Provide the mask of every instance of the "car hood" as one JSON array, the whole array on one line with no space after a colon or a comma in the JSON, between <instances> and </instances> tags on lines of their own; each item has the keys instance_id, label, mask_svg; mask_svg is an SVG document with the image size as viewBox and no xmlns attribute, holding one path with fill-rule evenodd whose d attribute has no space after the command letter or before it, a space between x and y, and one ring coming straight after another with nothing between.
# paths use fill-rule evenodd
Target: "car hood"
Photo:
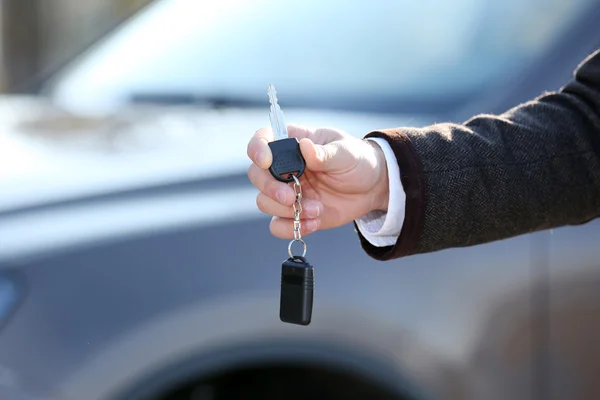
<instances>
[{"instance_id":1,"label":"car hood","mask_svg":"<svg viewBox=\"0 0 600 400\"><path fill-rule=\"evenodd\" d=\"M268 104L263 108L235 108L209 109L190 106L130 106L110 115L92 116L77 115L60 108L47 99L36 97L5 96L0 99L0 211L60 200L191 179L200 179L245 172L250 163L246 153L247 142L256 129L269 125ZM296 122L313 126L335 126L359 137L371 130L406 125L424 124L426 120L413 116L397 116L302 109L286 109L285 113L287 122Z\"/></svg>"}]
</instances>

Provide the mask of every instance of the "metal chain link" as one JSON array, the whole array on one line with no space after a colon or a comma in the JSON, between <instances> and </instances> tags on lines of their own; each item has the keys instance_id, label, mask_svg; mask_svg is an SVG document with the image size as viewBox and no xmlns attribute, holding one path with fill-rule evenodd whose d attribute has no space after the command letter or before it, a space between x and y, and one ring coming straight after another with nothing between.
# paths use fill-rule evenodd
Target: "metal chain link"
<instances>
[{"instance_id":1,"label":"metal chain link","mask_svg":"<svg viewBox=\"0 0 600 400\"><path fill-rule=\"evenodd\" d=\"M292 259L294 257L292 253L291 248L294 242L298 241L303 244L303 252L302 256L304 257L306 253L306 244L302 238L301 233L301 224L300 215L302 211L302 207L301 203L302 197L302 193L300 181L298 179L295 175L292 175L295 181L293 185L294 190L296 194L295 201L293 205L294 217L294 239L289 243L288 248L288 253Z\"/></svg>"},{"instance_id":2,"label":"metal chain link","mask_svg":"<svg viewBox=\"0 0 600 400\"><path fill-rule=\"evenodd\" d=\"M301 226L300 215L302 211L302 204L301 206L302 195L301 186L296 177L296 182L293 184L296 195L295 197L295 201L293 205L294 215L294 240L301 240L301 231L300 233Z\"/></svg>"}]
</instances>

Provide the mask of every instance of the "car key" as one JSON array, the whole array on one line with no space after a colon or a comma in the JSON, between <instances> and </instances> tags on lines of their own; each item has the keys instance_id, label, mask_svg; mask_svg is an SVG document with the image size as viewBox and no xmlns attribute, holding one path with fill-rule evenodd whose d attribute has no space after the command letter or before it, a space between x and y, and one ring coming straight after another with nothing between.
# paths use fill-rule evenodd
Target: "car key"
<instances>
[{"instance_id":1,"label":"car key","mask_svg":"<svg viewBox=\"0 0 600 400\"><path fill-rule=\"evenodd\" d=\"M270 116L271 124L275 137L275 141L269 142L269 146L273 155L272 160L273 160L269 170L273 177L279 181L289 183L294 181L292 176L298 178L303 174L305 167L305 161L300 150L299 141L295 138L288 137L287 129L284 121L283 114L278 104L275 89L273 85L269 85L268 89L268 93L270 104Z\"/></svg>"},{"instance_id":2,"label":"car key","mask_svg":"<svg viewBox=\"0 0 600 400\"><path fill-rule=\"evenodd\" d=\"M296 176L292 175L294 182L294 190L296 194L295 201L293 205L294 217L294 239L289 242L288 249L289 258L283 262L281 269L280 315L280 321L300 325L309 325L311 321L312 316L314 285L314 267L305 259L306 251L306 244L302 238L301 233L301 222L300 215L302 211L302 192L300 182ZM296 242L300 242L303 246L303 252L301 256L294 256L292 252L292 245Z\"/></svg>"}]
</instances>

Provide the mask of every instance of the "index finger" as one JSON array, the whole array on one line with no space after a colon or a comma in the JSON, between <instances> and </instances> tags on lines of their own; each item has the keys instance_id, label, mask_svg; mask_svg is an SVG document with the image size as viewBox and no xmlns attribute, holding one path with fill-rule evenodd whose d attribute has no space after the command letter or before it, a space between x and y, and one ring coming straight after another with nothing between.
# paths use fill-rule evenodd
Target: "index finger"
<instances>
[{"instance_id":1,"label":"index finger","mask_svg":"<svg viewBox=\"0 0 600 400\"><path fill-rule=\"evenodd\" d=\"M272 162L272 154L268 142L274 141L274 135L272 130L269 126L256 131L250 140L247 147L247 153L249 158L262 169L268 169Z\"/></svg>"}]
</instances>

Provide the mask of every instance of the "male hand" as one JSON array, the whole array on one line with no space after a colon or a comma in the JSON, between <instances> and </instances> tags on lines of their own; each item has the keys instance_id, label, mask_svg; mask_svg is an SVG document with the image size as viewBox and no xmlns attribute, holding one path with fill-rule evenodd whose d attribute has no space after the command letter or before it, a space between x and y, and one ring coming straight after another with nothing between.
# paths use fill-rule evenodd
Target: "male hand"
<instances>
[{"instance_id":1,"label":"male hand","mask_svg":"<svg viewBox=\"0 0 600 400\"><path fill-rule=\"evenodd\" d=\"M332 129L312 129L295 126L288 126L288 135L299 140L301 151L306 162L306 168L300 179L303 197L301 219L301 234L305 236L318 230L338 227L349 223L373 210L386 210L389 194L386 162L382 151L377 144L354 137L346 133ZM275 180L268 170L272 162L272 154L267 142L274 141L274 136L271 128L262 128L256 132L248 143L247 154L253 162L248 171L249 180L261 191L257 197L257 206L263 212L273 216L270 226L271 233L278 238L293 239L293 204L295 200L295 193L291 185Z\"/></svg>"}]
</instances>

